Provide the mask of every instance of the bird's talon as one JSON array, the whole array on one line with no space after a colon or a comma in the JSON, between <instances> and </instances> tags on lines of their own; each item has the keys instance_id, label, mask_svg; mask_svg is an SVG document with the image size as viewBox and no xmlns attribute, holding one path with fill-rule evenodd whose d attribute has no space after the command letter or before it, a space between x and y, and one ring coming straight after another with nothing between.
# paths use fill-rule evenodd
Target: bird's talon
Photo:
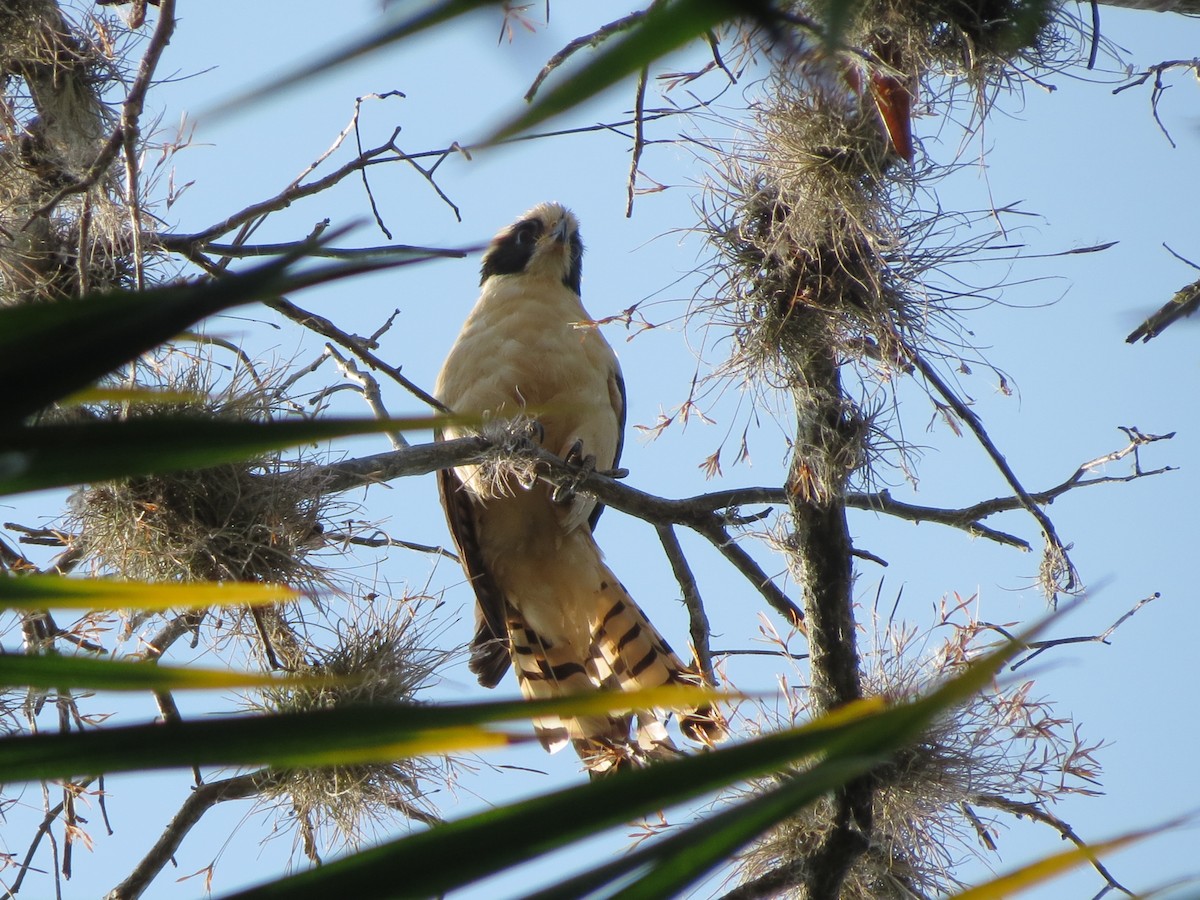
<instances>
[{"instance_id":1,"label":"bird's talon","mask_svg":"<svg viewBox=\"0 0 1200 900\"><path fill-rule=\"evenodd\" d=\"M583 448L582 439L577 439L567 452L563 458L564 462L572 465L579 466L584 464Z\"/></svg>"}]
</instances>

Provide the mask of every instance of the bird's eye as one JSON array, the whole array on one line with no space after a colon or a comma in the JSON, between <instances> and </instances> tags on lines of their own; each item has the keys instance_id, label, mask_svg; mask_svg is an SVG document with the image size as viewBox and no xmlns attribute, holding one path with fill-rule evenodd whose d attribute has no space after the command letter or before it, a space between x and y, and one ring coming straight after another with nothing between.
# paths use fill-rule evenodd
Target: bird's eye
<instances>
[{"instance_id":1,"label":"bird's eye","mask_svg":"<svg viewBox=\"0 0 1200 900\"><path fill-rule=\"evenodd\" d=\"M519 246L526 246L534 243L540 231L538 223L530 221L520 223L517 227L513 236L514 242Z\"/></svg>"}]
</instances>

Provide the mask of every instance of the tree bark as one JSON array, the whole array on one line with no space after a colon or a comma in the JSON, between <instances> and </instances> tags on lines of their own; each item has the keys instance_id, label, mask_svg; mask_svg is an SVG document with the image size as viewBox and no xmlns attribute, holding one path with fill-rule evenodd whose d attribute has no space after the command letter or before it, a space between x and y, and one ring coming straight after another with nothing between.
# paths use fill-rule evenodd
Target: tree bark
<instances>
[{"instance_id":1,"label":"tree bark","mask_svg":"<svg viewBox=\"0 0 1200 900\"><path fill-rule=\"evenodd\" d=\"M859 432L850 403L843 393L835 357L830 347L826 352L811 352L798 362L799 380L793 392L797 419L795 446L787 487L793 529L788 550L802 591L809 645L812 710L815 714L828 712L862 697L853 608L853 567L845 501L847 481L861 456ZM793 869L800 879L797 885L804 900L837 900L850 868L868 847L872 816L872 788L868 778L849 783L834 797L834 825L803 866Z\"/></svg>"}]
</instances>

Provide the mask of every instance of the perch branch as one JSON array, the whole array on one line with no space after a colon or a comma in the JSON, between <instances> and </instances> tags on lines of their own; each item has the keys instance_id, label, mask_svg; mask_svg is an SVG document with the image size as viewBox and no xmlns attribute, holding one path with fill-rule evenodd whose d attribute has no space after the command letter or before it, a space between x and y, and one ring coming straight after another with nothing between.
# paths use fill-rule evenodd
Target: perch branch
<instances>
[{"instance_id":1,"label":"perch branch","mask_svg":"<svg viewBox=\"0 0 1200 900\"><path fill-rule=\"evenodd\" d=\"M802 612L744 550L732 540L727 527L739 519L738 508L743 505L786 502L787 496L783 488L752 487L723 490L680 499L664 498L642 491L599 472L584 472L528 441L507 442L506 446L515 456L540 463L540 476L552 484L570 485L606 505L659 526L683 525L705 536L794 627L804 622ZM335 493L401 477L428 474L439 469L482 462L496 453L496 445L486 437L472 436L439 443L419 444L395 451L337 462L324 467L321 474ZM911 521L929 521L954 527L1017 546L1028 547L1021 540L982 526L978 520L999 512L1024 508L1024 499L1016 496L995 498L960 509L925 507L896 501L885 491L847 496L847 506L896 516ZM1125 447L1080 465L1071 476L1059 484L1030 496L1036 503L1047 503L1075 488L1128 481L1170 470L1166 469L1142 470L1136 454L1143 445L1172 437L1168 435L1148 435L1131 428L1125 430L1131 442ZM1129 475L1085 477L1093 469L1133 454L1135 458L1135 472Z\"/></svg>"}]
</instances>

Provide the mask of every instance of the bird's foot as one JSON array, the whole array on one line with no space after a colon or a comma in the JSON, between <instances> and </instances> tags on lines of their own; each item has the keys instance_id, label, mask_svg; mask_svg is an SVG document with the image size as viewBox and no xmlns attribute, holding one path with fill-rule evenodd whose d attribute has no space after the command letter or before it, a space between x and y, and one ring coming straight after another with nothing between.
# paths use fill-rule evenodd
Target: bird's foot
<instances>
[{"instance_id":1,"label":"bird's foot","mask_svg":"<svg viewBox=\"0 0 1200 900\"><path fill-rule=\"evenodd\" d=\"M596 459L594 455L584 454L582 441L577 439L563 458L564 462L579 469L568 482L555 486L551 493L552 500L556 503L563 504L570 503L574 498L581 483L596 470Z\"/></svg>"}]
</instances>

